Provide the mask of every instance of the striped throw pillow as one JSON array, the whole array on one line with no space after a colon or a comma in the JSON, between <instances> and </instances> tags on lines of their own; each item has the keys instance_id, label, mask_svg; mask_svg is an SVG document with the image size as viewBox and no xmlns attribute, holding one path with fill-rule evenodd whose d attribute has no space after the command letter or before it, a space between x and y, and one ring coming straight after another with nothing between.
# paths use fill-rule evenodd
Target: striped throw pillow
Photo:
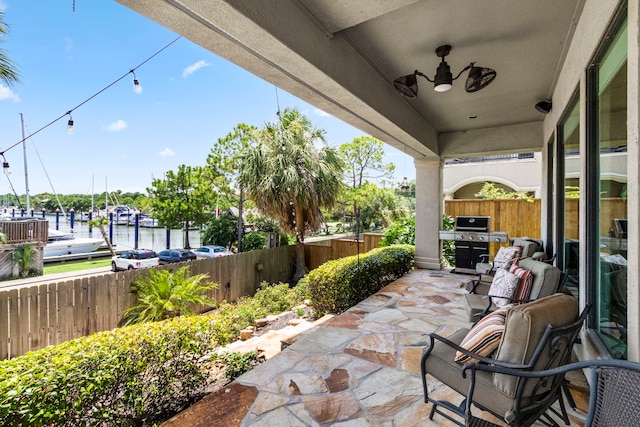
<instances>
[{"instance_id":1,"label":"striped throw pillow","mask_svg":"<svg viewBox=\"0 0 640 427\"><path fill-rule=\"evenodd\" d=\"M497 310L483 318L472 327L460 344L461 347L480 356L489 357L498 347L502 337L505 327L505 320L507 312L510 306ZM454 361L463 364L477 361L477 359L458 351L455 356Z\"/></svg>"},{"instance_id":2,"label":"striped throw pillow","mask_svg":"<svg viewBox=\"0 0 640 427\"><path fill-rule=\"evenodd\" d=\"M532 289L533 279L533 273L529 270L523 268L518 265L517 259L512 265L509 270L509 272L519 277L519 283L513 296L516 303L523 303L528 301Z\"/></svg>"}]
</instances>

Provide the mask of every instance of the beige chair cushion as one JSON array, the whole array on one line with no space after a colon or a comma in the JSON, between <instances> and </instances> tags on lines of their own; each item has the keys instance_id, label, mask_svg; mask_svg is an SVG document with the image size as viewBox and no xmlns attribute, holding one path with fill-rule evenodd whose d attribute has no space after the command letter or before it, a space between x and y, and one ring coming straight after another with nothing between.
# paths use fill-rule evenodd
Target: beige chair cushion
<instances>
[{"instance_id":1,"label":"beige chair cushion","mask_svg":"<svg viewBox=\"0 0 640 427\"><path fill-rule=\"evenodd\" d=\"M555 293L562 274L561 270L549 264L529 258L519 259L519 267L530 270L533 275L533 281L529 298L531 300L535 300Z\"/></svg>"},{"instance_id":2,"label":"beige chair cushion","mask_svg":"<svg viewBox=\"0 0 640 427\"><path fill-rule=\"evenodd\" d=\"M508 311L502 340L495 356L496 360L517 364L523 364L529 361L547 326L558 327L566 326L578 320L578 302L576 298L562 293L558 293L529 303L515 306ZM514 397L517 385L517 378L498 374L494 374L494 383L496 387L510 397ZM548 362L548 353L543 353L534 369L540 369Z\"/></svg>"},{"instance_id":3,"label":"beige chair cushion","mask_svg":"<svg viewBox=\"0 0 640 427\"><path fill-rule=\"evenodd\" d=\"M521 257L525 258L532 257L534 253L540 251L540 244L535 241L529 240L525 237L521 238L514 238L512 245L517 246L522 246Z\"/></svg>"},{"instance_id":4,"label":"beige chair cushion","mask_svg":"<svg viewBox=\"0 0 640 427\"><path fill-rule=\"evenodd\" d=\"M426 372L431 376L442 382L462 395L466 396L468 392L470 380L470 374L465 378L462 377L462 369L464 365L455 362L454 359L456 351L452 348L440 342L436 342L434 348L425 362ZM474 394L474 401L501 414L506 413L512 409L513 405L513 399L496 389L493 384L493 374L485 371L477 371L476 376L476 384ZM469 331L468 329L462 329L446 338L459 345ZM527 404L528 400L523 401Z\"/></svg>"}]
</instances>

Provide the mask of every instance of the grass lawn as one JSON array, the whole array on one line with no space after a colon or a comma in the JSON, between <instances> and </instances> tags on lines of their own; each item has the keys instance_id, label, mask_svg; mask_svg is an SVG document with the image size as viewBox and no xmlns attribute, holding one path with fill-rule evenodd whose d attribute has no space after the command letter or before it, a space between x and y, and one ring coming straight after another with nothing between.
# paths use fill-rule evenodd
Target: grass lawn
<instances>
[{"instance_id":1,"label":"grass lawn","mask_svg":"<svg viewBox=\"0 0 640 427\"><path fill-rule=\"evenodd\" d=\"M62 273L68 272L102 267L106 267L111 265L111 258L108 257L104 259L96 259L81 261L72 261L61 263L54 263L45 265L43 269L43 274L47 274Z\"/></svg>"}]
</instances>

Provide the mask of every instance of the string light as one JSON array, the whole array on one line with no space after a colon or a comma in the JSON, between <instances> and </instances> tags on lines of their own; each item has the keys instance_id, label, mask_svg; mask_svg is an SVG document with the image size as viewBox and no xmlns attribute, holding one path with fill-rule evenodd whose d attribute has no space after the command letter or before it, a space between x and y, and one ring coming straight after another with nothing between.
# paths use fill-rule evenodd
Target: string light
<instances>
[{"instance_id":1,"label":"string light","mask_svg":"<svg viewBox=\"0 0 640 427\"><path fill-rule=\"evenodd\" d=\"M126 77L130 74L134 73L134 91L138 93L135 87L136 85L136 80L134 71L159 54L173 44L183 37L179 36L160 49L123 75L108 85L63 114L22 139L4 150L0 152L0 156L4 158L4 154L8 151L14 148L33 136L54 124L68 115L69 119L67 125L67 132L73 132L73 126L74 124L71 115L71 113L111 87ZM3 163L3 168L8 168L8 164L5 159ZM137 86L139 87L139 81Z\"/></svg>"},{"instance_id":2,"label":"string light","mask_svg":"<svg viewBox=\"0 0 640 427\"><path fill-rule=\"evenodd\" d=\"M2 154L3 162L3 171L5 175L9 175L11 173L9 164L4 156L4 154Z\"/></svg>"},{"instance_id":3,"label":"string light","mask_svg":"<svg viewBox=\"0 0 640 427\"><path fill-rule=\"evenodd\" d=\"M73 134L74 132L74 122L71 115L71 111L67 112L67 114L68 116L69 114L69 119L67 125L67 131L69 134Z\"/></svg>"},{"instance_id":4,"label":"string light","mask_svg":"<svg viewBox=\"0 0 640 427\"><path fill-rule=\"evenodd\" d=\"M410 188L407 177L404 177L403 180L401 187L401 190L404 191L408 191Z\"/></svg>"},{"instance_id":5,"label":"string light","mask_svg":"<svg viewBox=\"0 0 640 427\"><path fill-rule=\"evenodd\" d=\"M138 94L142 93L142 88L139 82L133 69L129 72L133 74L133 85L134 85L133 89L136 94Z\"/></svg>"}]
</instances>

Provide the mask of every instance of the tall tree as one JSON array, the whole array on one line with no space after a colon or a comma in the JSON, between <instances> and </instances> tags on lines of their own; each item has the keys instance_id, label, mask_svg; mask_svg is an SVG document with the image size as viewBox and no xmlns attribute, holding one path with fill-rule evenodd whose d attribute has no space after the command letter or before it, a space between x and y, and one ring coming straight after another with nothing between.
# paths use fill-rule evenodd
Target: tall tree
<instances>
[{"instance_id":1,"label":"tall tree","mask_svg":"<svg viewBox=\"0 0 640 427\"><path fill-rule=\"evenodd\" d=\"M7 86L11 87L15 83L19 81L19 75L15 65L12 60L8 57L7 53L4 49L0 48L0 78ZM9 26L5 23L3 10L0 10L0 42L2 42L4 37L9 31Z\"/></svg>"},{"instance_id":2,"label":"tall tree","mask_svg":"<svg viewBox=\"0 0 640 427\"><path fill-rule=\"evenodd\" d=\"M267 215L277 219L284 230L293 233L296 239L296 269L293 280L298 280L306 274L306 267L304 259L304 235L306 230L317 230L323 222L321 208L333 206L342 186L342 163L336 151L325 145L318 149L317 144L324 143L324 131L314 127L310 120L297 109L285 109L276 123L268 123L256 134L258 142L247 148L242 158L242 165L239 176L239 181L246 189L248 195L255 203L257 208Z\"/></svg>"},{"instance_id":3,"label":"tall tree","mask_svg":"<svg viewBox=\"0 0 640 427\"><path fill-rule=\"evenodd\" d=\"M358 201L366 199L368 190L362 188L363 184L371 179L392 178L396 166L392 163L383 163L384 151L384 143L376 138L369 136L355 137L352 142L343 144L339 148L339 150L345 165L345 182L350 191L347 194L350 199L350 203L353 207L353 215L356 235L359 235L361 224L361 212L362 206Z\"/></svg>"},{"instance_id":4,"label":"tall tree","mask_svg":"<svg viewBox=\"0 0 640 427\"><path fill-rule=\"evenodd\" d=\"M215 202L216 194L213 190L207 173L203 168L180 165L177 172L168 171L164 179L153 179L151 188L146 188L150 196L154 217L158 219L159 225L175 228L182 226L184 230L184 247L190 249L189 234L189 227L203 225L210 216L211 208Z\"/></svg>"},{"instance_id":5,"label":"tall tree","mask_svg":"<svg viewBox=\"0 0 640 427\"><path fill-rule=\"evenodd\" d=\"M238 176L241 168L242 154L250 145L255 139L255 135L257 131L256 127L240 123L234 127L233 131L229 133L223 138L218 139L207 158L207 164L211 171L213 184L217 187L219 194L223 195L228 202L238 207L237 235L237 244L238 252L242 252L242 240L244 228L243 221L244 190L243 186L239 185Z\"/></svg>"}]
</instances>

